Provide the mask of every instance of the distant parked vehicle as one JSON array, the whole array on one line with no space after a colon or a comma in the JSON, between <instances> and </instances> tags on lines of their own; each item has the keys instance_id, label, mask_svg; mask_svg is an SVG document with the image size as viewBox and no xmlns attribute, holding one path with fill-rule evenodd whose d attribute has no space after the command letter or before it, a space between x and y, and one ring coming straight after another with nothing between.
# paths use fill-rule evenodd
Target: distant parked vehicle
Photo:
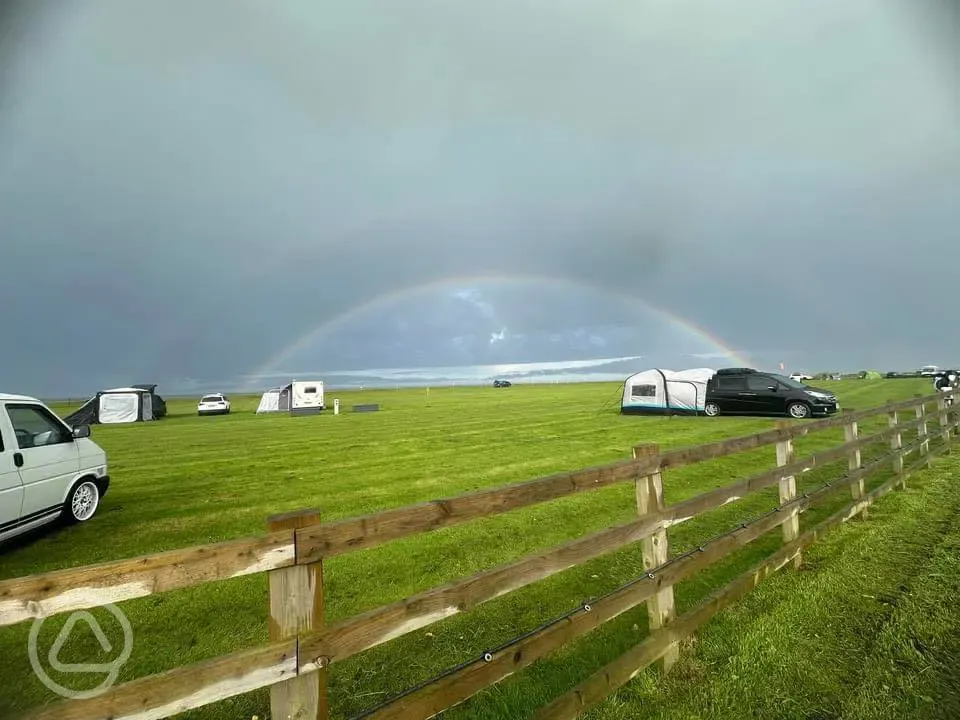
<instances>
[{"instance_id":1,"label":"distant parked vehicle","mask_svg":"<svg viewBox=\"0 0 960 720\"><path fill-rule=\"evenodd\" d=\"M939 371L939 367L934 365L928 365L920 368L920 376L935 376Z\"/></svg>"},{"instance_id":2,"label":"distant parked vehicle","mask_svg":"<svg viewBox=\"0 0 960 720\"><path fill-rule=\"evenodd\" d=\"M836 396L829 391L807 386L782 375L762 372L747 368L720 369L708 382L705 399L704 414L713 417L723 414L740 415L786 415L799 419L815 416L832 415L840 409Z\"/></svg>"},{"instance_id":3,"label":"distant parked vehicle","mask_svg":"<svg viewBox=\"0 0 960 720\"><path fill-rule=\"evenodd\" d=\"M197 410L198 416L213 415L222 415L229 414L231 409L230 401L221 393L203 395L198 404Z\"/></svg>"},{"instance_id":4,"label":"distant parked vehicle","mask_svg":"<svg viewBox=\"0 0 960 720\"><path fill-rule=\"evenodd\" d=\"M805 383L805 381L814 379L813 377L807 374L796 372L789 375L790 379L800 383Z\"/></svg>"},{"instance_id":5,"label":"distant parked vehicle","mask_svg":"<svg viewBox=\"0 0 960 720\"><path fill-rule=\"evenodd\" d=\"M508 381L504 380L498 380L494 380L493 387L500 388L511 387L512 383Z\"/></svg>"}]
</instances>

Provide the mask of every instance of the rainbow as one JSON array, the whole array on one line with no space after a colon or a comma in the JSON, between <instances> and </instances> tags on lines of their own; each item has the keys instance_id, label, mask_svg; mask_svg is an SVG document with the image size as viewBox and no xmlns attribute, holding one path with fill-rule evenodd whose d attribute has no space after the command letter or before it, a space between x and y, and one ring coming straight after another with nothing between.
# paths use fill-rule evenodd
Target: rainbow
<instances>
[{"instance_id":1,"label":"rainbow","mask_svg":"<svg viewBox=\"0 0 960 720\"><path fill-rule=\"evenodd\" d=\"M246 377L252 381L277 372L277 368L298 352L309 347L324 335L345 326L368 311L387 306L422 293L473 287L479 285L495 283L533 284L562 289L588 290L600 293L630 305L642 307L667 323L715 349L710 355L727 357L740 366L750 366L751 362L747 356L733 348L719 337L691 321L654 304L627 294L567 279L530 275L480 275L449 277L415 285L406 286L377 296L313 327L283 348Z\"/></svg>"}]
</instances>

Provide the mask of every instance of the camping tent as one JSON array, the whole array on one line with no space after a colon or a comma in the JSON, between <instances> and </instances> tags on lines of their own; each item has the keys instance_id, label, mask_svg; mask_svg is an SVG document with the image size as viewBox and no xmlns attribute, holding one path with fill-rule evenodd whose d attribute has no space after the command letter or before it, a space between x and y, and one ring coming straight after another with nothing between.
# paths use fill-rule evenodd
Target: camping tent
<instances>
[{"instance_id":1,"label":"camping tent","mask_svg":"<svg viewBox=\"0 0 960 720\"><path fill-rule=\"evenodd\" d=\"M165 401L156 391L157 384L146 383L144 384L132 384L131 387L133 388L146 390L152 394L152 401L153 415L155 419L159 419L167 415L167 409Z\"/></svg>"},{"instance_id":2,"label":"camping tent","mask_svg":"<svg viewBox=\"0 0 960 720\"><path fill-rule=\"evenodd\" d=\"M269 412L276 412L280 410L279 403L280 394L283 388L273 388L265 392L264 391L256 411L257 414Z\"/></svg>"},{"instance_id":3,"label":"camping tent","mask_svg":"<svg viewBox=\"0 0 960 720\"><path fill-rule=\"evenodd\" d=\"M125 387L100 391L77 410L63 419L71 426L95 424L114 424L156 420L158 416L154 400L156 396L152 390L134 387Z\"/></svg>"},{"instance_id":4,"label":"camping tent","mask_svg":"<svg viewBox=\"0 0 960 720\"><path fill-rule=\"evenodd\" d=\"M295 415L320 413L325 407L324 400L324 390L322 381L294 381L282 387L270 389L263 394L257 409L256 413L281 412L288 412Z\"/></svg>"},{"instance_id":5,"label":"camping tent","mask_svg":"<svg viewBox=\"0 0 960 720\"><path fill-rule=\"evenodd\" d=\"M697 414L703 411L705 403L707 381L716 373L707 367L688 370L676 371L661 369L651 369L637 373L627 378L624 383L621 410L621 414Z\"/></svg>"},{"instance_id":6,"label":"camping tent","mask_svg":"<svg viewBox=\"0 0 960 720\"><path fill-rule=\"evenodd\" d=\"M861 375L861 379L872 380L877 380L882 379L882 375L879 372L871 370L866 370Z\"/></svg>"}]
</instances>

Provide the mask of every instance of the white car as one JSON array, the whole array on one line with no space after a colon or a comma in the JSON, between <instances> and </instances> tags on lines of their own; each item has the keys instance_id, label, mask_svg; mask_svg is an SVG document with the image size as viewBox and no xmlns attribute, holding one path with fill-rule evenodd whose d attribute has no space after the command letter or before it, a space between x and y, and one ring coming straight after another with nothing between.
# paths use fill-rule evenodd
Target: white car
<instances>
[{"instance_id":1,"label":"white car","mask_svg":"<svg viewBox=\"0 0 960 720\"><path fill-rule=\"evenodd\" d=\"M794 373L790 375L790 379L791 379L797 382L804 383L805 381L813 379L812 376L803 373Z\"/></svg>"},{"instance_id":2,"label":"white car","mask_svg":"<svg viewBox=\"0 0 960 720\"><path fill-rule=\"evenodd\" d=\"M0 393L0 542L59 519L72 523L87 522L96 512L110 484L105 451L90 439L90 426L69 427L37 398Z\"/></svg>"},{"instance_id":3,"label":"white car","mask_svg":"<svg viewBox=\"0 0 960 720\"><path fill-rule=\"evenodd\" d=\"M202 396L197 407L197 412L199 416L208 415L216 415L229 414L231 407L229 400L222 393L215 393Z\"/></svg>"}]
</instances>

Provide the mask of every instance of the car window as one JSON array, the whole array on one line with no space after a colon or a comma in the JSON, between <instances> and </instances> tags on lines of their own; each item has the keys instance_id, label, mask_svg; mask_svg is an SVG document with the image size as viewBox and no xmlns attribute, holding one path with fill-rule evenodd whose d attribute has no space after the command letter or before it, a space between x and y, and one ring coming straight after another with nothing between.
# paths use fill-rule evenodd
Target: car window
<instances>
[{"instance_id":1,"label":"car window","mask_svg":"<svg viewBox=\"0 0 960 720\"><path fill-rule=\"evenodd\" d=\"M7 413L14 430L18 447L22 450L32 448L66 443L72 441L72 435L65 426L54 418L45 410L36 406L28 405L7 405Z\"/></svg>"},{"instance_id":2,"label":"car window","mask_svg":"<svg viewBox=\"0 0 960 720\"><path fill-rule=\"evenodd\" d=\"M201 397L201 402L217 402L221 401L221 397L216 395L210 395Z\"/></svg>"},{"instance_id":3,"label":"car window","mask_svg":"<svg viewBox=\"0 0 960 720\"><path fill-rule=\"evenodd\" d=\"M752 375L747 378L747 386L750 391L755 392L767 392L769 387L777 385L777 381L772 378L765 375Z\"/></svg>"},{"instance_id":4,"label":"car window","mask_svg":"<svg viewBox=\"0 0 960 720\"><path fill-rule=\"evenodd\" d=\"M805 390L807 386L803 383L797 380L780 375L771 373L769 376L786 386L793 389L801 389Z\"/></svg>"},{"instance_id":5,"label":"car window","mask_svg":"<svg viewBox=\"0 0 960 720\"><path fill-rule=\"evenodd\" d=\"M716 376L717 384L717 388L724 391L735 390L744 390L746 387L745 377L741 376Z\"/></svg>"}]
</instances>

